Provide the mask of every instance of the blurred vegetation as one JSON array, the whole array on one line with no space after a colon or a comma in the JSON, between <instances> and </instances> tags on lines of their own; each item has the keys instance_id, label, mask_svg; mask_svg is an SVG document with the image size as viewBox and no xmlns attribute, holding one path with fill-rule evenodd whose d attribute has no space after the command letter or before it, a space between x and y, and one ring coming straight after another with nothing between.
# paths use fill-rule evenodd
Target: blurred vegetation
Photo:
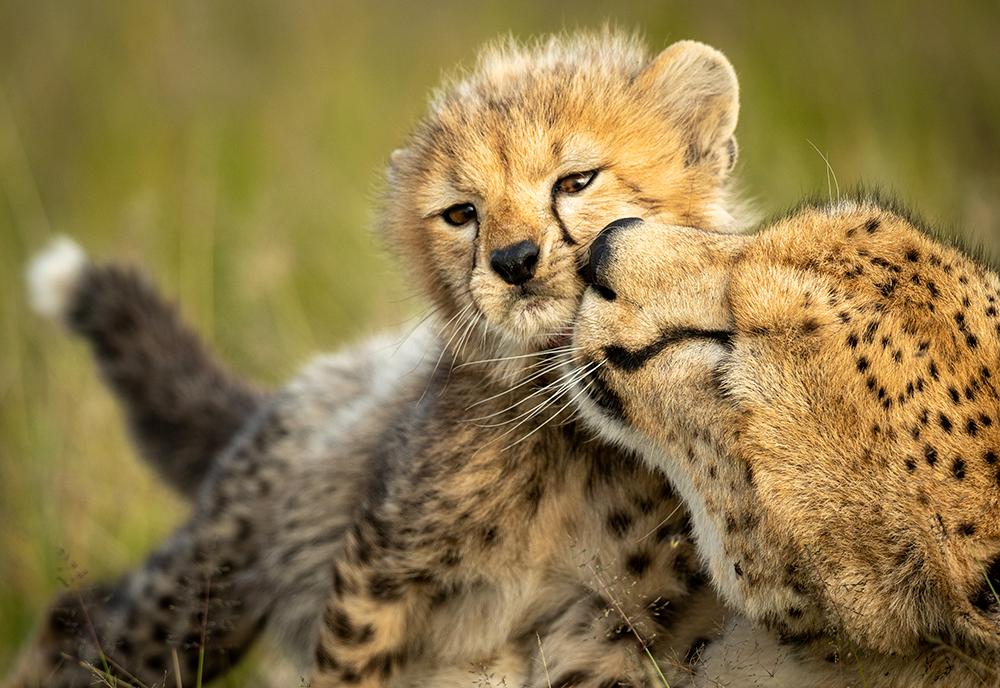
<instances>
[{"instance_id":1,"label":"blurred vegetation","mask_svg":"<svg viewBox=\"0 0 1000 688\"><path fill-rule=\"evenodd\" d=\"M997 3L839 3L653 2L612 10L607 2L513 0L472 6L463 2L170 1L96 2L0 0L0 674L72 562L94 578L112 575L134 563L185 514L182 503L154 482L127 446L122 424L84 349L26 311L22 282L24 261L54 233L72 233L96 256L140 262L179 303L190 321L240 370L262 381L279 382L311 353L403 321L418 306L366 230L374 183L384 162L420 112L441 71L472 57L479 44L503 32L522 36L611 22L643 31L656 49L680 38L698 38L726 51L740 74L743 95L739 176L764 213L778 211L806 194L827 191L826 153L843 189L860 180L883 183L934 220L959 227L971 241L1000 253L1000 44L994 35L1000 19Z\"/></svg>"}]
</instances>

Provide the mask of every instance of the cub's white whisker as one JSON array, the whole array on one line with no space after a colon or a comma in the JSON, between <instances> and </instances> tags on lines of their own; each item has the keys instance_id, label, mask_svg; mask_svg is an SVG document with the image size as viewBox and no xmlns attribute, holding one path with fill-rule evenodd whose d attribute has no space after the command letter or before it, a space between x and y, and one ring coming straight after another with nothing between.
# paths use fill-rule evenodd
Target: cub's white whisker
<instances>
[{"instance_id":1,"label":"cub's white whisker","mask_svg":"<svg viewBox=\"0 0 1000 688\"><path fill-rule=\"evenodd\" d=\"M461 330L461 327L464 320L459 320L459 324L455 329L455 331L443 346L436 362L428 378L428 382L417 402L419 404L426 395L434 379L443 358L448 351L452 342ZM473 307L473 303L469 303L454 315L439 331L439 336L443 337L446 328L457 318L464 315Z\"/></svg>"},{"instance_id":2,"label":"cub's white whisker","mask_svg":"<svg viewBox=\"0 0 1000 688\"><path fill-rule=\"evenodd\" d=\"M510 388L482 400L476 402L466 407L466 410L470 410L475 407L510 393L528 384L534 380L564 365L565 361L550 362L546 367L533 373L518 384ZM523 402L524 398L521 401L515 402L511 408ZM471 420L479 420L477 419L468 419Z\"/></svg>"},{"instance_id":3,"label":"cub's white whisker","mask_svg":"<svg viewBox=\"0 0 1000 688\"><path fill-rule=\"evenodd\" d=\"M586 376L593 369L599 364L593 363L580 370L572 371L560 379L561 385L551 396L531 409L503 423L483 425L477 427L501 427L520 419L519 421L495 439L499 439L507 435L549 407L570 390L576 382Z\"/></svg>"},{"instance_id":4,"label":"cub's white whisker","mask_svg":"<svg viewBox=\"0 0 1000 688\"><path fill-rule=\"evenodd\" d=\"M554 413L530 432L525 435L516 441L504 447L501 451L505 451L518 444L524 441L544 427L566 410L576 399L583 394L595 383L592 379L584 386L571 398Z\"/></svg>"},{"instance_id":5,"label":"cub's white whisker","mask_svg":"<svg viewBox=\"0 0 1000 688\"><path fill-rule=\"evenodd\" d=\"M477 312L470 317L461 337L457 345L450 372L454 370L455 364L454 362L462 357L465 347L467 344L471 334L474 330L475 325L479 322L481 315Z\"/></svg>"},{"instance_id":6,"label":"cub's white whisker","mask_svg":"<svg viewBox=\"0 0 1000 688\"><path fill-rule=\"evenodd\" d=\"M565 346L562 347L527 353L525 354L484 359L462 363L456 369L477 364L481 364L498 362L502 362L527 358L538 356L544 356L548 354L559 353L576 350L578 347Z\"/></svg>"},{"instance_id":7,"label":"cub's white whisker","mask_svg":"<svg viewBox=\"0 0 1000 688\"><path fill-rule=\"evenodd\" d=\"M549 390L556 388L566 381L567 377L573 373L571 372L556 379L546 384L514 402L504 408L484 416L467 419L471 422L486 420L514 409L523 404L533 397L543 394ZM532 377L537 378L558 368L563 366L568 361L558 361L549 367L534 374ZM494 396L494 398L500 396L516 389L516 387ZM522 386L532 380L528 379L517 386ZM512 419L505 422L511 422L521 417L520 415ZM478 403L468 407L470 409ZM487 427L484 424L479 427ZM496 425L502 425L502 423Z\"/></svg>"}]
</instances>

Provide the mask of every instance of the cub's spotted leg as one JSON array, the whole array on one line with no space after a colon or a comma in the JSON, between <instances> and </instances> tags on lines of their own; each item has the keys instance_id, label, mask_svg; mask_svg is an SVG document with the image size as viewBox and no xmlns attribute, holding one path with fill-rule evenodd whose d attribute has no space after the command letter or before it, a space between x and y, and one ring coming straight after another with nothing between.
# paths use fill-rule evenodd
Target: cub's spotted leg
<instances>
[{"instance_id":1,"label":"cub's spotted leg","mask_svg":"<svg viewBox=\"0 0 1000 688\"><path fill-rule=\"evenodd\" d=\"M262 526L267 509L264 484L275 479L276 466L268 464L267 451L273 426L265 421L256 434L237 444L233 453L221 457L222 462L201 495L190 521L179 529L137 569L113 583L86 591L66 593L52 606L34 644L25 652L20 671L5 684L9 688L81 688L92 685L104 671L129 684L154 686L174 685L179 678L183 685L194 685L202 646L204 650L203 678L221 675L236 662L254 640L268 612L270 601L259 585L262 578L260 553L267 536Z\"/></svg>"},{"instance_id":2,"label":"cub's spotted leg","mask_svg":"<svg viewBox=\"0 0 1000 688\"><path fill-rule=\"evenodd\" d=\"M364 688L382 688L389 685L417 651L416 643L420 634L415 622L430 614L430 599L419 586L420 573L405 570L383 550L372 544L374 532L368 532L372 521L366 520L348 534L345 541L345 554L333 565L334 586L324 611L311 688L332 688L349 685Z\"/></svg>"}]
</instances>

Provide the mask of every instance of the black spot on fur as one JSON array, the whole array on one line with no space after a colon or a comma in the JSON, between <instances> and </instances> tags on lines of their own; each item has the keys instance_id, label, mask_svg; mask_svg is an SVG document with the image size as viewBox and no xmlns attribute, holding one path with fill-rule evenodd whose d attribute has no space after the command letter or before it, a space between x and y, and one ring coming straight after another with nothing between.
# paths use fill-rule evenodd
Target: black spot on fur
<instances>
[{"instance_id":1,"label":"black spot on fur","mask_svg":"<svg viewBox=\"0 0 1000 688\"><path fill-rule=\"evenodd\" d=\"M929 445L925 445L924 451L924 455L925 459L930 466L934 466L938 459L938 454L936 450L933 446L928 444Z\"/></svg>"},{"instance_id":2,"label":"black spot on fur","mask_svg":"<svg viewBox=\"0 0 1000 688\"><path fill-rule=\"evenodd\" d=\"M491 547L497 543L499 532L497 527L493 526L485 529L482 535L482 541L485 547Z\"/></svg>"},{"instance_id":3,"label":"black spot on fur","mask_svg":"<svg viewBox=\"0 0 1000 688\"><path fill-rule=\"evenodd\" d=\"M643 576L651 564L651 558L649 554L645 552L637 552L630 555L626 561L626 568L629 573L637 578Z\"/></svg>"},{"instance_id":4,"label":"black spot on fur","mask_svg":"<svg viewBox=\"0 0 1000 688\"><path fill-rule=\"evenodd\" d=\"M976 531L976 525L970 522L963 522L957 526L956 530L959 535L966 536L970 536L974 535Z\"/></svg>"},{"instance_id":5,"label":"black spot on fur","mask_svg":"<svg viewBox=\"0 0 1000 688\"><path fill-rule=\"evenodd\" d=\"M154 623L150 632L150 638L156 645L162 645L166 643L170 635L169 630L163 623Z\"/></svg>"},{"instance_id":6,"label":"black spot on fur","mask_svg":"<svg viewBox=\"0 0 1000 688\"><path fill-rule=\"evenodd\" d=\"M315 664L320 670L331 671L338 668L338 664L334 657L324 648L321 642L317 647L315 654Z\"/></svg>"},{"instance_id":7,"label":"black spot on fur","mask_svg":"<svg viewBox=\"0 0 1000 688\"><path fill-rule=\"evenodd\" d=\"M880 222L878 218L870 218L865 224L865 230L870 234L876 232L880 226Z\"/></svg>"},{"instance_id":8,"label":"black spot on fur","mask_svg":"<svg viewBox=\"0 0 1000 688\"><path fill-rule=\"evenodd\" d=\"M582 686L592 678L592 674L586 671L580 670L575 670L563 675L551 684L553 688L578 688Z\"/></svg>"},{"instance_id":9,"label":"black spot on fur","mask_svg":"<svg viewBox=\"0 0 1000 688\"><path fill-rule=\"evenodd\" d=\"M369 594L374 599L382 601L392 601L400 599L402 595L402 587L399 580L395 579L387 574L381 572L377 572L371 576L369 583Z\"/></svg>"},{"instance_id":10,"label":"black spot on fur","mask_svg":"<svg viewBox=\"0 0 1000 688\"><path fill-rule=\"evenodd\" d=\"M960 457L954 459L951 469L954 477L958 480L962 480L965 478L966 466L964 459Z\"/></svg>"},{"instance_id":11,"label":"black spot on fur","mask_svg":"<svg viewBox=\"0 0 1000 688\"><path fill-rule=\"evenodd\" d=\"M376 655L367 663L363 669L363 673L368 674L376 673L383 678L389 678L395 673L397 669L405 663L406 659L406 653L402 650L401 651L381 653Z\"/></svg>"},{"instance_id":12,"label":"black spot on fur","mask_svg":"<svg viewBox=\"0 0 1000 688\"><path fill-rule=\"evenodd\" d=\"M659 626L664 629L669 628L680 615L680 609L668 599L663 597L659 597L647 604L647 609L652 620Z\"/></svg>"},{"instance_id":13,"label":"black spot on fur","mask_svg":"<svg viewBox=\"0 0 1000 688\"><path fill-rule=\"evenodd\" d=\"M606 527L612 534L620 538L625 536L632 524L633 520L632 516L626 512L620 510L616 510L609 513L606 520Z\"/></svg>"},{"instance_id":14,"label":"black spot on fur","mask_svg":"<svg viewBox=\"0 0 1000 688\"><path fill-rule=\"evenodd\" d=\"M324 623L337 639L345 643L363 643L368 641L374 636L374 628L368 624L356 629L348 615L342 609L334 608L328 608L324 615Z\"/></svg>"},{"instance_id":15,"label":"black spot on fur","mask_svg":"<svg viewBox=\"0 0 1000 688\"><path fill-rule=\"evenodd\" d=\"M945 432L950 434L953 430L953 426L952 422L948 416L943 413L939 413L939 423L941 427Z\"/></svg>"}]
</instances>

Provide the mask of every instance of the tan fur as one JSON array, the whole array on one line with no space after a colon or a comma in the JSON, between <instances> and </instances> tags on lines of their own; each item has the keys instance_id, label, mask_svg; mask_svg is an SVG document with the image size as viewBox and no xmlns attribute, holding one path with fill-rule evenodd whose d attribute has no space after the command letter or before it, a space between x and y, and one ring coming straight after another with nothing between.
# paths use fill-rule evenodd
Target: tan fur
<instances>
[{"instance_id":1,"label":"tan fur","mask_svg":"<svg viewBox=\"0 0 1000 688\"><path fill-rule=\"evenodd\" d=\"M726 601L753 623L737 622L706 652L699 676L728 685L795 686L996 686L995 666L1000 645L1000 603L989 586L998 587L1000 547L1000 399L995 378L1000 357L1000 278L981 264L928 234L907 216L868 200L802 209L750 236L730 236L651 223L635 224L608 238L593 277L612 301L593 291L585 297L575 335L581 361L608 360L594 375L579 384L592 386L581 399L584 413L606 436L636 449L669 476L691 510L698 547Z\"/></svg>"}]
</instances>

